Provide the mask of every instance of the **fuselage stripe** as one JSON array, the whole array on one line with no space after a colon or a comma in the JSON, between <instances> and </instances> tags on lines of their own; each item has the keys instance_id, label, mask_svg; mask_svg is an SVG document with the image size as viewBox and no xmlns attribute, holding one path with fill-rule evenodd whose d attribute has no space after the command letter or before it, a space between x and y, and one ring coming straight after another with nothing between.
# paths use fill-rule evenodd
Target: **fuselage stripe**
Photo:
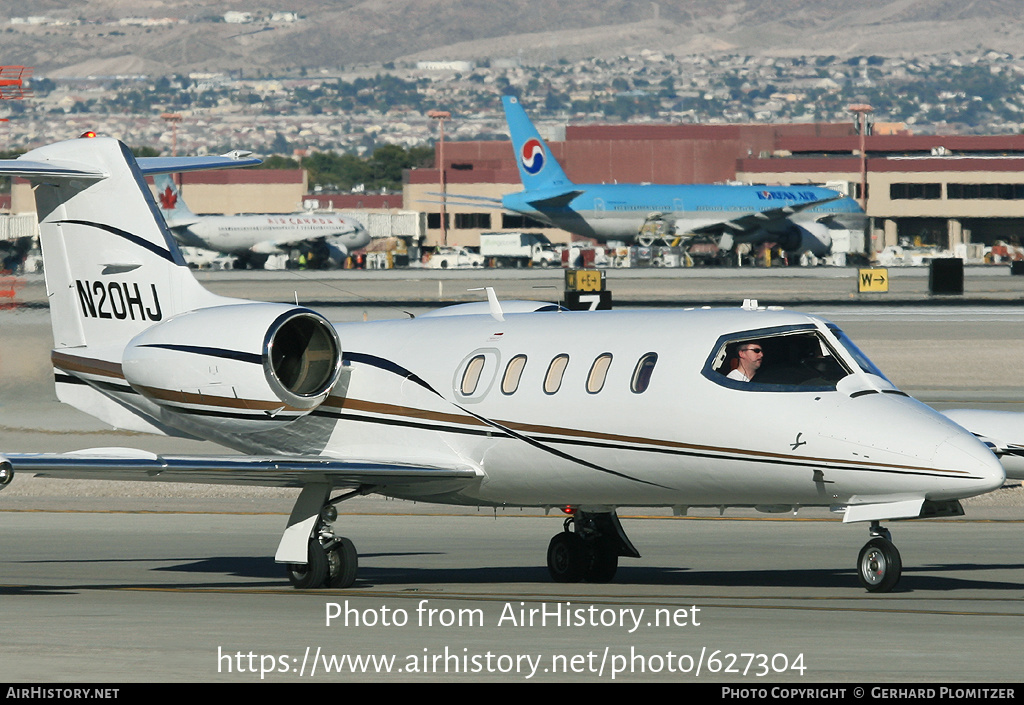
<instances>
[{"instance_id":1,"label":"fuselage stripe","mask_svg":"<svg viewBox=\"0 0 1024 705\"><path fill-rule=\"evenodd\" d=\"M171 252L143 238L110 225L87 221L71 219L56 221L56 224L73 224L96 228L125 239L134 244L144 248L173 263L177 264Z\"/></svg>"},{"instance_id":2,"label":"fuselage stripe","mask_svg":"<svg viewBox=\"0 0 1024 705\"><path fill-rule=\"evenodd\" d=\"M448 433L479 436L491 435L516 439L556 456L602 472L647 484L653 484L600 466L552 447L547 444L640 451L701 458L757 462L765 464L875 472L978 479L965 471L833 458L801 457L755 450L710 446L561 427L493 420L474 413L446 399L426 382L404 367L376 356L359 353L345 353L346 360L370 365L410 380L460 410L461 414L429 410L344 397L330 397L310 415L349 421L389 425ZM280 403L207 396L146 387L145 395L170 401L233 409L234 413L208 408L175 407L179 413L259 420L274 420L267 412L277 408L287 412L298 410ZM51 358L55 366L69 371L124 379L120 364L81 358L54 351ZM89 384L117 393L139 393L132 388L100 381L85 380ZM253 414L244 414L245 409L251 409Z\"/></svg>"},{"instance_id":3,"label":"fuselage stripe","mask_svg":"<svg viewBox=\"0 0 1024 705\"><path fill-rule=\"evenodd\" d=\"M169 344L148 344L140 347L164 349L206 356L239 361L254 364L262 364L263 358L261 354L249 353L221 348L216 348L204 346L200 346Z\"/></svg>"}]
</instances>

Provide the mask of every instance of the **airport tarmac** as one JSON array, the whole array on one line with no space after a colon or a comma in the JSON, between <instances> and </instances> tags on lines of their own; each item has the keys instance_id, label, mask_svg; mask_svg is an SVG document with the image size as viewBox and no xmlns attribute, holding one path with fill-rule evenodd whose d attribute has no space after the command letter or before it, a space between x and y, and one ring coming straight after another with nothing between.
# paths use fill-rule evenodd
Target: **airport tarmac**
<instances>
[{"instance_id":1,"label":"airport tarmac","mask_svg":"<svg viewBox=\"0 0 1024 705\"><path fill-rule=\"evenodd\" d=\"M851 267L699 268L624 268L604 270L606 287L612 291L614 301L623 305L666 306L735 305L751 297L766 305L894 305L922 303L949 306L973 304L1016 305L1024 303L1024 276L1013 276L1007 266L965 266L962 295L930 294L929 268L921 266L884 269L888 284L886 292L858 293L859 269ZM445 270L418 268L383 270L277 270L196 271L197 278L208 288L221 295L300 303L307 305L371 306L377 302L430 306L481 300L482 293L471 289L492 285L501 299L557 300L565 288L564 270L555 268ZM47 301L41 273L17 278L15 301L37 306Z\"/></svg>"},{"instance_id":2,"label":"airport tarmac","mask_svg":"<svg viewBox=\"0 0 1024 705\"><path fill-rule=\"evenodd\" d=\"M1019 548L1020 522L968 521L902 523L891 526L906 563L899 592L874 596L857 587L853 564L867 533L864 527L814 519L622 518L643 559L624 561L614 582L605 585L551 583L543 564L548 539L561 528L557 517L502 515L344 515L339 521L360 551L360 578L351 590L294 591L270 557L285 516L259 513L73 512L0 512L4 544L0 582L4 654L0 682L252 682L403 681L597 682L662 680L695 684L724 681L754 687L768 683L843 683L852 686L899 682L1019 682L1024 567Z\"/></svg>"},{"instance_id":3,"label":"airport tarmac","mask_svg":"<svg viewBox=\"0 0 1024 705\"><path fill-rule=\"evenodd\" d=\"M760 683L1009 682L1020 681L1019 635L1024 617L1024 559L1018 542L1024 510L1019 487L969 501L964 519L889 524L906 566L897 592L872 596L858 586L853 563L868 534L863 525L845 526L821 510L781 516L695 510L690 517L672 517L668 511L623 510L623 524L644 558L624 561L614 582L604 585L556 585L547 578L543 553L561 521L537 511L458 509L365 497L343 505L339 525L360 550L360 577L351 590L302 592L292 590L272 557L295 491L47 480L19 476L0 496L0 579L3 682L228 682L444 680L546 681L724 681L756 687ZM1017 278L991 271L966 280L975 291L955 303L929 296L920 272L905 274L917 293L889 303L849 301L846 270L821 270L795 277L731 270L719 277L656 274L610 279L617 299L645 305L698 305L686 297L723 292L817 312L838 323L898 386L939 407L969 405L1024 411L1024 354L1019 343L1024 317ZM26 306L0 312L0 451L40 451L121 445L160 451L210 452L210 444L115 432L54 400L48 360L49 326L41 280L29 277L18 292ZM492 285L511 296L551 299L537 285L561 288L560 272L430 273L304 273L299 281L287 273L220 273L202 276L220 293L291 301L301 281L300 302L314 301L334 321L404 316L382 300L422 311L441 301L474 300L481 295L455 289ZM339 658L377 657L360 665Z\"/></svg>"}]
</instances>

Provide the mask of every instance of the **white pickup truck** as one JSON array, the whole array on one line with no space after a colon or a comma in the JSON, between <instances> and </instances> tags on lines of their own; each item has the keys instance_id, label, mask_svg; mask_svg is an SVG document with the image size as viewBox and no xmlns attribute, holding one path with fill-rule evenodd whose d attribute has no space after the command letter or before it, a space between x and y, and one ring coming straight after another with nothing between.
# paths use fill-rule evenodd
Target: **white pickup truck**
<instances>
[{"instance_id":1,"label":"white pickup truck","mask_svg":"<svg viewBox=\"0 0 1024 705\"><path fill-rule=\"evenodd\" d=\"M482 267L484 263L484 257L463 247L439 247L426 263L427 268L438 268L442 269L476 267Z\"/></svg>"}]
</instances>

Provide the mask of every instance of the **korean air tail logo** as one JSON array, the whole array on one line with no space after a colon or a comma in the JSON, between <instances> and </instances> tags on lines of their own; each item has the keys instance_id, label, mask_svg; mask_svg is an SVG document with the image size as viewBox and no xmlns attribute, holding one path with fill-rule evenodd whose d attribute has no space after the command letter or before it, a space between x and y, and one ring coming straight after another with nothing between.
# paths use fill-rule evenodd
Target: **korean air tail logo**
<instances>
[{"instance_id":1,"label":"korean air tail logo","mask_svg":"<svg viewBox=\"0 0 1024 705\"><path fill-rule=\"evenodd\" d=\"M543 146L538 138L530 138L524 144L521 151L521 162L526 172L531 175L535 175L542 170L545 162L545 158Z\"/></svg>"}]
</instances>

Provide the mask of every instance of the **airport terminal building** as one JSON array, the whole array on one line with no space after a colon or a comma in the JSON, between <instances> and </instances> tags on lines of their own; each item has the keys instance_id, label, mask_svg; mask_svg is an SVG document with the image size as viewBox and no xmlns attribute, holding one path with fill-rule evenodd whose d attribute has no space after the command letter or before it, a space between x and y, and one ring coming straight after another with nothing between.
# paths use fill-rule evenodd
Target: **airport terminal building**
<instances>
[{"instance_id":1,"label":"airport terminal building","mask_svg":"<svg viewBox=\"0 0 1024 705\"><path fill-rule=\"evenodd\" d=\"M787 125L567 125L563 139L547 143L571 180L580 183L755 183L787 185L826 184L859 198L862 166L866 183L866 211L870 220L864 248L876 253L894 245L956 251L973 259L981 249L1003 242L1019 245L1024 234L1024 135L988 136L918 136L899 131L865 136L865 159L860 158L860 137L852 123ZM448 193L495 197L522 189L509 142L457 142L445 144L445 179ZM474 245L481 231L522 228L521 217L483 209L465 200L447 207L447 244ZM436 168L408 171L405 187L405 206L425 209L439 189L440 175ZM440 244L439 211L429 213L425 245ZM553 241L566 241L566 233L545 231Z\"/></svg>"},{"instance_id":2,"label":"airport terminal building","mask_svg":"<svg viewBox=\"0 0 1024 705\"><path fill-rule=\"evenodd\" d=\"M863 158L860 150L861 138L851 123L708 125L570 125L546 135L549 146L570 179L578 183L746 183L780 185L823 184L860 198L862 177L866 183L868 231L851 249L875 254L896 246L937 250L979 261L986 249L999 244L1020 245L1024 231L1024 135L983 136L915 135L899 130L865 136ZM466 141L445 143L443 173L438 167L406 171L402 193L382 197L369 194L309 195L303 170L228 170L184 175L183 196L196 213L288 213L312 209L336 210L374 220L373 237L399 236L413 246L477 245L482 232L518 230L543 233L555 243L572 241L571 234L483 204L481 198L496 199L522 189L510 141ZM34 212L34 201L27 183L14 184L10 213ZM449 195L442 229L440 191Z\"/></svg>"},{"instance_id":3,"label":"airport terminal building","mask_svg":"<svg viewBox=\"0 0 1024 705\"><path fill-rule=\"evenodd\" d=\"M867 185L866 211L871 220L870 247L875 253L891 246L931 247L956 251L968 245L967 257L975 250L1002 242L1019 245L1024 234L1024 135L988 136L919 136L899 134L865 137L866 160L860 159L858 135L837 139L801 138L781 140L774 155L740 159L737 163L737 180L774 183L847 182L859 198L862 165Z\"/></svg>"}]
</instances>

